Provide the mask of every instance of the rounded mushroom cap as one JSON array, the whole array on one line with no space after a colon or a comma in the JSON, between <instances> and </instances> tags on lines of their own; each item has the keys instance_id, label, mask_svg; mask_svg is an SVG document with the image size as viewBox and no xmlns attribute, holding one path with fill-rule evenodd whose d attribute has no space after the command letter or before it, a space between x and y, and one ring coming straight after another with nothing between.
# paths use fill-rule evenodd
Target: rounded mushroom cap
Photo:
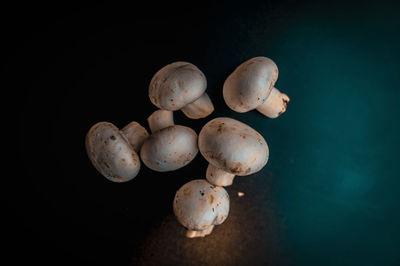
<instances>
[{"instance_id":1,"label":"rounded mushroom cap","mask_svg":"<svg viewBox=\"0 0 400 266\"><path fill-rule=\"evenodd\" d=\"M210 183L203 179L197 179L189 182L182 186L176 193L173 205L174 212L178 220L182 225L191 230L204 230L213 225L217 225L223 223L226 219L229 213L230 203L228 194L224 188L211 185Z\"/></svg>"},{"instance_id":2,"label":"rounded mushroom cap","mask_svg":"<svg viewBox=\"0 0 400 266\"><path fill-rule=\"evenodd\" d=\"M163 67L154 75L150 83L149 90L149 96L152 103L159 108L172 111L178 110L190 103L195 101L205 92L207 84L204 74L193 64L186 62L174 62Z\"/></svg>"},{"instance_id":3,"label":"rounded mushroom cap","mask_svg":"<svg viewBox=\"0 0 400 266\"><path fill-rule=\"evenodd\" d=\"M146 166L155 171L163 172L176 170L186 165L194 159L198 152L197 141L197 135L195 131L188 127L178 125L174 125L160 130L151 135L143 144L140 153L141 159Z\"/></svg>"},{"instance_id":4,"label":"rounded mushroom cap","mask_svg":"<svg viewBox=\"0 0 400 266\"><path fill-rule=\"evenodd\" d=\"M247 125L231 118L223 117L216 118L208 122L201 130L199 136L199 148L201 153L207 161L215 166L235 175L248 175L256 172L266 165L269 155L268 145L262 135Z\"/></svg>"},{"instance_id":5,"label":"rounded mushroom cap","mask_svg":"<svg viewBox=\"0 0 400 266\"><path fill-rule=\"evenodd\" d=\"M268 97L278 77L278 69L275 63L271 59L264 57L255 57L239 65L229 77L225 80L223 87L223 96L226 103L231 109L237 112L246 112L254 109L265 101Z\"/></svg>"},{"instance_id":6,"label":"rounded mushroom cap","mask_svg":"<svg viewBox=\"0 0 400 266\"><path fill-rule=\"evenodd\" d=\"M137 154L125 138L120 132L119 129L112 124L107 122L100 122L91 127L87 134L85 143L87 152L90 159L95 168L104 176L108 179L115 182L125 182L134 178L138 173L140 169L140 161Z\"/></svg>"}]
</instances>

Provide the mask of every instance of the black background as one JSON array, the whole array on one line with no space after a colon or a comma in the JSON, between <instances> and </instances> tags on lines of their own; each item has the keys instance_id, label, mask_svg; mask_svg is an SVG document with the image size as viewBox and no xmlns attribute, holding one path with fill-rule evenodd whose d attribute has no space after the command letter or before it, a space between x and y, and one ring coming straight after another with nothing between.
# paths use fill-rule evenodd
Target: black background
<instances>
[{"instance_id":1,"label":"black background","mask_svg":"<svg viewBox=\"0 0 400 266\"><path fill-rule=\"evenodd\" d=\"M274 38L289 25L295 25L298 15L318 17L322 21L325 15L333 17L332 24L347 23L350 33L369 21L362 12L378 13L385 21L381 27L386 36L399 34L398 20L394 19L398 7L390 2L323 2L285 0L275 1L162 2L129 3L107 2L24 2L1 4L3 56L2 72L15 102L18 123L15 127L17 139L11 138L19 153L13 158L18 164L4 186L6 198L4 202L8 226L4 228L7 246L6 252L13 265L31 264L46 265L177 265L181 264L234 265L365 265L369 264L395 265L399 258L394 252L399 220L394 207L385 209L382 222L366 227L363 235L380 227L386 238L374 237L356 240L347 237L355 228L345 226L331 239L317 238L325 233L309 229L309 234L292 234L296 218L300 223L304 217L296 207L285 209L285 202L294 202L289 189L279 192L282 187L312 187L314 191L304 190L305 194L324 190L324 186L312 181L303 183L295 176L323 168L308 160L302 161L302 137L294 134L303 119L305 130L313 101L303 101L311 95L297 92L296 86L309 86L302 80L289 80L290 74L302 68L302 60L295 61L285 73L285 54L276 54L278 67L283 66L280 78L293 103L279 120L268 120L257 113L239 114L232 112L223 102L221 89L226 76L244 60L260 55L271 57L284 38ZM270 168L252 177L239 179L227 189L231 197L231 213L227 222L216 228L213 234L203 239L188 240L184 236L184 230L176 221L172 212L172 200L177 189L190 180L204 177L207 162L199 154L191 164L175 172L155 173L143 165L140 174L132 181L122 184L111 183L95 171L87 157L84 147L85 134L92 125L100 121L110 121L120 128L134 120L147 127L146 118L156 109L148 99L148 85L153 74L164 65L179 60L195 63L205 74L208 82L208 91L216 111L206 119L190 120L180 112L174 112L175 123L190 126L198 133L206 122L217 116L231 116L247 123L263 133L271 148ZM394 184L396 169L392 163L390 173L383 172L387 188ZM389 202L397 207L398 199L377 197L378 208ZM290 165L289 154L295 154L303 166ZM294 184L278 170L294 168L291 174ZM388 145L398 144L396 128ZM262 124L275 132L269 137L264 134ZM365 40L377 40L380 35L373 31ZM364 164L384 160L377 156ZM391 68L394 77L399 69L397 64ZM243 199L236 196L238 191L246 191ZM348 223L356 226L358 214ZM279 136L289 144L279 144ZM350 157L359 154L354 150L350 150ZM389 120L387 131L396 120ZM383 101L373 107L386 106ZM384 190L391 196L395 190ZM332 208L332 220L337 209ZM357 121L358 111L352 113ZM308 237L319 240L307 242ZM7 104L8 98L3 97L3 103ZM333 139L337 137L337 132L332 132ZM299 251L301 246L308 252ZM392 77L393 84L399 80Z\"/></svg>"}]
</instances>

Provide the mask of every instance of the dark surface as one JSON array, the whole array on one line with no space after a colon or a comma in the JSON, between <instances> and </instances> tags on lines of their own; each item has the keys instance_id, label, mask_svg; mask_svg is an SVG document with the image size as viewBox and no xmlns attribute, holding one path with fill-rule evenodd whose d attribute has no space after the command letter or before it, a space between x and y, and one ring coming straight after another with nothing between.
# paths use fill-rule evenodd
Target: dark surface
<instances>
[{"instance_id":1,"label":"dark surface","mask_svg":"<svg viewBox=\"0 0 400 266\"><path fill-rule=\"evenodd\" d=\"M85 4L15 3L2 7L3 58L2 71L17 102L19 122L15 129L18 133L17 175L9 176L4 200L8 253L13 264L52 265L283 265L398 265L400 260L398 244L400 235L398 159L399 143L400 22L398 6L390 2L286 1L195 3L178 4L149 2L142 6L102 2ZM172 200L177 189L191 179L204 178L207 164L200 154L187 166L174 172L156 173L142 165L141 173L132 181L122 184L112 183L100 175L90 163L83 146L86 131L97 121L110 121L120 128L134 120L147 127L146 117L156 109L148 99L147 90L152 75L163 65L179 60L191 61L204 72L208 81L208 92L216 108L215 113L203 120L190 120L177 111L174 116L176 123L192 127L198 133L206 122L217 116L230 116L246 123L260 132L270 145L270 159L266 167L255 175L237 178L233 186L227 188L231 198L231 212L225 223L216 227L211 235L202 239L187 239L172 213ZM287 112L277 119L269 119L254 111L244 114L234 113L222 100L222 85L225 78L243 61L258 55L270 57L278 65L280 72L276 86L291 97ZM239 191L245 192L244 198L236 196Z\"/></svg>"}]
</instances>

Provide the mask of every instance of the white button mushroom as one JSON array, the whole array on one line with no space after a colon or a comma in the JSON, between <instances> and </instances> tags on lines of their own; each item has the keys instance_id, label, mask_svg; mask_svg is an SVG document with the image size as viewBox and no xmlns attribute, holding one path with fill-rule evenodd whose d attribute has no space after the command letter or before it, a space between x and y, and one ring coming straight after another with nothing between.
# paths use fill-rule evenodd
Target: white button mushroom
<instances>
[{"instance_id":1,"label":"white button mushroom","mask_svg":"<svg viewBox=\"0 0 400 266\"><path fill-rule=\"evenodd\" d=\"M269 155L269 151L268 146L264 138L256 131L247 125L231 118L221 117L209 121L201 130L199 136L199 148L201 153L209 163L206 175L207 180L212 184L219 186L228 186L232 184L235 175L243 176L252 174L262 169L267 163Z\"/></svg>"},{"instance_id":2,"label":"white button mushroom","mask_svg":"<svg viewBox=\"0 0 400 266\"><path fill-rule=\"evenodd\" d=\"M174 62L163 67L154 75L150 83L149 90L149 96L152 103L159 108L164 110L175 111L181 109L187 117L194 119L204 118L214 111L214 107L209 97L205 92L207 84L204 74L193 64L186 62Z\"/></svg>"},{"instance_id":3,"label":"white button mushroom","mask_svg":"<svg viewBox=\"0 0 400 266\"><path fill-rule=\"evenodd\" d=\"M198 138L195 131L188 127L178 125L174 125L172 111L162 110L156 110L148 119L150 128L152 135L146 139L141 148L140 155L143 162L146 166L155 171L163 172L176 170L188 164L194 159L198 152L197 140Z\"/></svg>"},{"instance_id":4,"label":"white button mushroom","mask_svg":"<svg viewBox=\"0 0 400 266\"><path fill-rule=\"evenodd\" d=\"M133 122L126 126L121 131L111 123L107 122L99 122L90 128L86 136L85 144L88 156L96 169L104 176L108 179L115 182L125 182L131 180L137 175L140 169L140 161L137 153L140 149L143 142L149 135L146 130L140 124Z\"/></svg>"},{"instance_id":5,"label":"white button mushroom","mask_svg":"<svg viewBox=\"0 0 400 266\"><path fill-rule=\"evenodd\" d=\"M229 196L224 188L215 186L202 179L192 180L181 187L176 193L173 204L173 210L179 222L188 229L186 236L190 238L199 237L203 237L211 233L215 225L222 224L226 219L228 217L230 205Z\"/></svg>"},{"instance_id":6,"label":"white button mushroom","mask_svg":"<svg viewBox=\"0 0 400 266\"><path fill-rule=\"evenodd\" d=\"M287 104L290 99L286 94L282 93L274 87L276 81L278 77L278 69L276 65L271 59L264 57L255 57L239 65L229 77L226 80L223 87L223 96L226 103L232 110L242 113L251 110L256 109L267 117L273 118L277 117L286 111Z\"/></svg>"}]
</instances>

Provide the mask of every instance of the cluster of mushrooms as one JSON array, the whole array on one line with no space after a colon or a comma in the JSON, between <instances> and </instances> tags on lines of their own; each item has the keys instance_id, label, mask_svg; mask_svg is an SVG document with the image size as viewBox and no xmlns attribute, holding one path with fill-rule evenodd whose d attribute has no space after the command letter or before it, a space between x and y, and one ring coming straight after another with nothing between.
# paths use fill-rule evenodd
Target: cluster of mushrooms
<instances>
[{"instance_id":1,"label":"cluster of mushrooms","mask_svg":"<svg viewBox=\"0 0 400 266\"><path fill-rule=\"evenodd\" d=\"M176 193L173 204L173 210L178 220L187 230L186 237L203 237L211 233L215 225L223 223L229 214L230 204L229 195L223 187L231 185L235 176L245 176L258 172L266 165L269 155L268 145L262 135L248 125L228 117L218 117L205 124L198 135L189 127L174 124L173 111L180 110L191 119L205 118L214 111L214 107L206 91L207 82L205 75L193 64L186 62L175 62L161 68L153 77L149 86L149 96L152 103L160 109L147 117L151 134L137 122L132 122L121 129L108 122L100 122L91 127L86 136L86 149L93 166L106 178L115 182L126 182L137 176L140 170L141 160L148 168L159 172L174 171L187 165L195 158L199 150L202 155L209 163L206 173L206 179L197 179L184 184ZM264 57L255 57L241 64L228 77L223 86L223 97L226 103L232 110L242 113L255 109L270 118L276 118L285 111L289 98L274 87L278 74L278 68L271 59Z\"/></svg>"}]
</instances>

